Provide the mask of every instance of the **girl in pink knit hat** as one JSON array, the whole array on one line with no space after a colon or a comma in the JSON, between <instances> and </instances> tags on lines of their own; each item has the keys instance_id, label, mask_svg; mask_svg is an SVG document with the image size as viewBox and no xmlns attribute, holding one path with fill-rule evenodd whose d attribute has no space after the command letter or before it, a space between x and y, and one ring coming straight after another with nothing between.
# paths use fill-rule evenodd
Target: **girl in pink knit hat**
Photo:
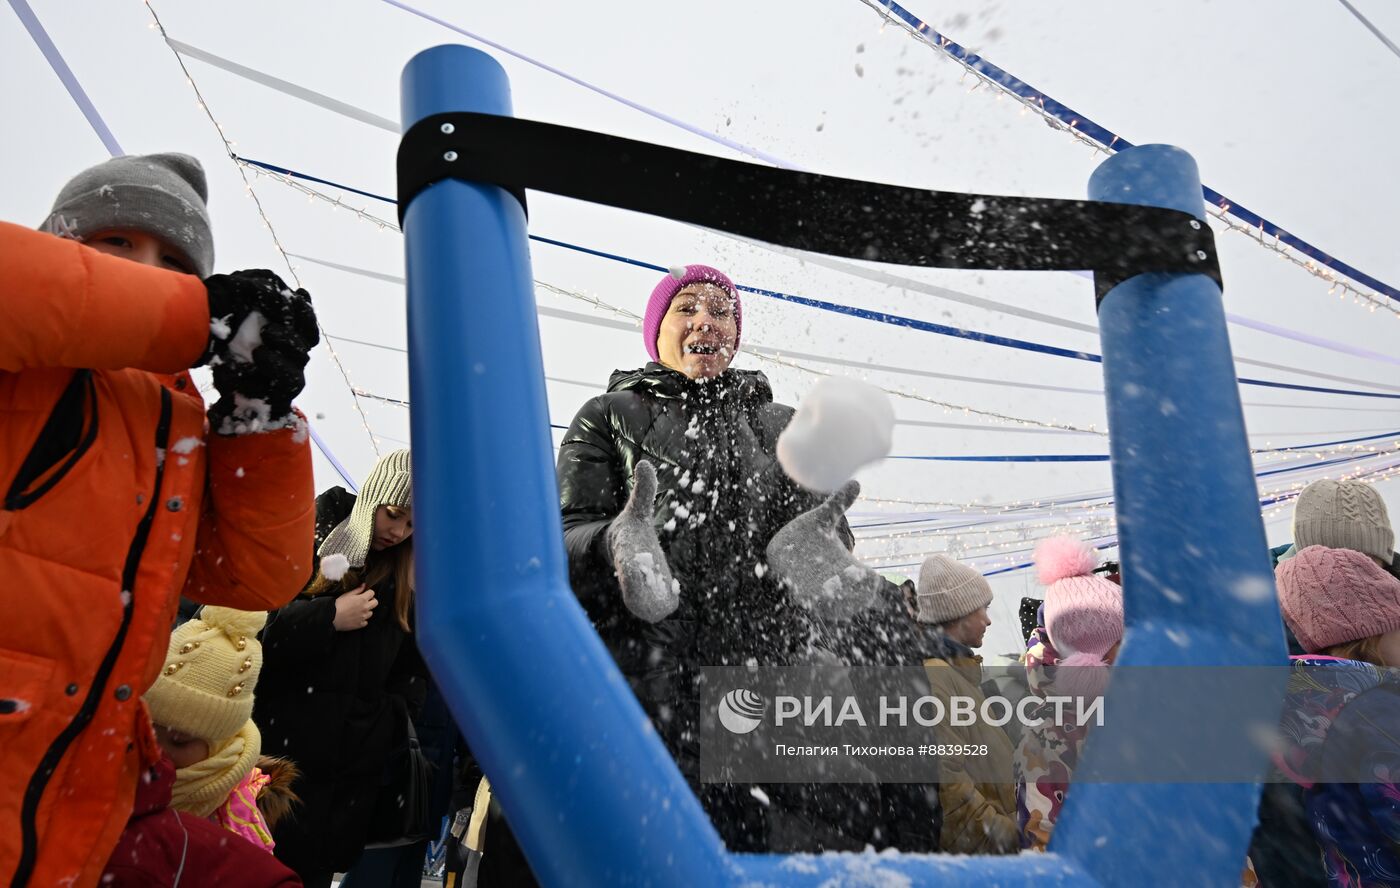
<instances>
[{"instance_id":1,"label":"girl in pink knit hat","mask_svg":"<svg viewBox=\"0 0 1400 888\"><path fill-rule=\"evenodd\" d=\"M1276 572L1282 614L1308 655L1294 658L1281 725L1282 750L1275 757L1281 772L1304 788L1303 799L1308 821L1320 848L1324 868L1331 886L1400 886L1400 667L1400 581L1381 568L1373 557L1356 550L1309 546L1279 565Z\"/></svg>"},{"instance_id":2,"label":"girl in pink knit hat","mask_svg":"<svg viewBox=\"0 0 1400 888\"><path fill-rule=\"evenodd\" d=\"M1033 631L1025 659L1028 686L1033 697L1072 696L1086 699L1101 696L1107 684L1109 670L1123 636L1124 620L1121 587L1093 572L1098 563L1097 553L1088 545L1065 535L1046 539L1038 546L1034 558L1039 581L1046 589L1044 606L1045 626ZM1092 721L1082 725L1071 720L1056 724L1054 707L1046 705L1040 726L1028 726L1015 755L1018 811L1023 847L1045 850Z\"/></svg>"}]
</instances>

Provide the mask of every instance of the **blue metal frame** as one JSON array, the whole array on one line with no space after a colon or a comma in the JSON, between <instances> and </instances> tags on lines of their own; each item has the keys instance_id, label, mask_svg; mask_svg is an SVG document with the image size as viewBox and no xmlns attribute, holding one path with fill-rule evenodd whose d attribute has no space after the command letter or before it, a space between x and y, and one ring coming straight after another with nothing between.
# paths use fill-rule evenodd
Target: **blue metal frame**
<instances>
[{"instance_id":1,"label":"blue metal frame","mask_svg":"<svg viewBox=\"0 0 1400 888\"><path fill-rule=\"evenodd\" d=\"M549 886L812 884L877 869L903 873L917 883L949 885L1146 884L1165 866L1194 885L1231 884L1244 860L1257 786L1083 785L1071 795L1051 847L1058 854L974 859L911 855L822 855L795 862L783 855L729 855L574 598L567 581L524 213L500 188L448 180L427 188L405 209L411 390L419 409L413 412L419 645L499 798L540 881ZM1218 288L1203 275L1149 275L1128 280L1107 295L1101 323L1131 632L1124 662L1183 663L1165 632L1184 627L1197 634L1216 665L1278 662L1283 655L1276 607L1252 594L1223 596L1221 588L1252 591L1271 580ZM506 73L489 55L466 47L442 46L420 53L406 66L401 84L404 128L431 114L455 111L512 114ZM1200 210L1199 182L1189 157L1175 149L1149 145L1109 158L1091 181L1091 197ZM1087 756L1105 756L1143 739L1138 725L1109 722ZM1216 567L1188 571L1182 551ZM1191 700L1169 700L1168 712L1191 712ZM1224 741L1245 743L1244 720Z\"/></svg>"}]
</instances>

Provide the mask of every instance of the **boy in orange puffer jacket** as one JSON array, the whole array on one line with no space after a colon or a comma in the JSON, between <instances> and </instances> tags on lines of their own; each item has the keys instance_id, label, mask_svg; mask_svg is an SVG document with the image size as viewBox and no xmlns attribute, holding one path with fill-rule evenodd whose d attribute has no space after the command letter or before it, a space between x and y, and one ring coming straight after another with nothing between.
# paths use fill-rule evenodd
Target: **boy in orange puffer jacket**
<instances>
[{"instance_id":1,"label":"boy in orange puffer jacket","mask_svg":"<svg viewBox=\"0 0 1400 888\"><path fill-rule=\"evenodd\" d=\"M311 568L314 488L305 420L290 407L303 385L302 369L319 336L309 298L266 271L211 276L213 253L203 170L192 156L165 154L119 157L81 173L63 188L40 232L0 222L0 558L0 760L0 885L94 885L131 814L138 778L161 759L141 698L163 661L178 596L247 610L274 609L294 597ZM208 411L187 370L208 364L221 398Z\"/></svg>"}]
</instances>

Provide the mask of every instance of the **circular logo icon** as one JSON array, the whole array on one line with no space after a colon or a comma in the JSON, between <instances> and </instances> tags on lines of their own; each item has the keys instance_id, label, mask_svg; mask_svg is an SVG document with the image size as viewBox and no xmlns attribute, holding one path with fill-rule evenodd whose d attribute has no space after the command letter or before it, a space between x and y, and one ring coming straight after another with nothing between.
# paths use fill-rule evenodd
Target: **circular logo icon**
<instances>
[{"instance_id":1,"label":"circular logo icon","mask_svg":"<svg viewBox=\"0 0 1400 888\"><path fill-rule=\"evenodd\" d=\"M718 710L720 721L726 729L735 734L746 734L756 729L761 723L767 707L767 701L761 694L740 688L731 691L725 695L719 703Z\"/></svg>"}]
</instances>

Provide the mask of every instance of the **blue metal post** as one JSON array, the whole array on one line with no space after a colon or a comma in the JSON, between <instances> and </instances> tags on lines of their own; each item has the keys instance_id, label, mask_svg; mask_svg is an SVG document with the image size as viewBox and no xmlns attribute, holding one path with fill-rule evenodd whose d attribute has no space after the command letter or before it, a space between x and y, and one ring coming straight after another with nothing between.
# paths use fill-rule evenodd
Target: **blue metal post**
<instances>
[{"instance_id":1,"label":"blue metal post","mask_svg":"<svg viewBox=\"0 0 1400 888\"><path fill-rule=\"evenodd\" d=\"M443 181L420 193L405 212L415 505L419 644L475 754L479 758L540 881L548 885L716 885L727 877L722 845L570 591L563 548L525 218L517 200L497 187ZM451 110L511 114L508 80L502 68L482 51L446 45L418 54L401 77L404 129L426 116Z\"/></svg>"},{"instance_id":2,"label":"blue metal post","mask_svg":"<svg viewBox=\"0 0 1400 888\"><path fill-rule=\"evenodd\" d=\"M1141 274L1121 283L1107 294L1099 310L1118 529L1122 553L1127 633L1106 700L1106 722L1091 734L1050 848L1079 861L1103 884L1136 884L1237 885L1255 821L1259 784L1269 762L1260 737L1277 722L1283 691L1283 670L1286 654L1219 287L1203 274ZM1174 208L1191 213L1204 225L1199 174L1193 158L1174 146L1152 145L1129 149L1105 161L1091 177L1089 195L1094 200ZM1239 783L1124 783L1121 779L1169 756L1189 761L1229 755Z\"/></svg>"}]
</instances>

